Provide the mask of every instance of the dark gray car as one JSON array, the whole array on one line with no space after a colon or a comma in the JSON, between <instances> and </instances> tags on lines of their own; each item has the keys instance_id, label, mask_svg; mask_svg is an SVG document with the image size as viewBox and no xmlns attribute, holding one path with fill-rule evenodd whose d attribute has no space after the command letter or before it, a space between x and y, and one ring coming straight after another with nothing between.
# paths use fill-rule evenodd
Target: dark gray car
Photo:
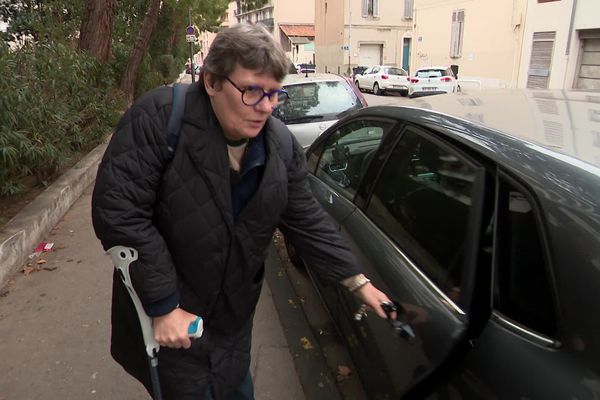
<instances>
[{"instance_id":1,"label":"dark gray car","mask_svg":"<svg viewBox=\"0 0 600 400\"><path fill-rule=\"evenodd\" d=\"M600 93L506 91L483 93L435 96L415 102L415 107L385 106L365 108L350 114L323 133L307 152L312 190L343 232L372 282L397 302L400 323L391 324L373 315L358 320L353 317L361 304L344 288L319 286L320 292L343 335L371 399L421 398L438 399L600 399Z\"/></svg>"}]
</instances>

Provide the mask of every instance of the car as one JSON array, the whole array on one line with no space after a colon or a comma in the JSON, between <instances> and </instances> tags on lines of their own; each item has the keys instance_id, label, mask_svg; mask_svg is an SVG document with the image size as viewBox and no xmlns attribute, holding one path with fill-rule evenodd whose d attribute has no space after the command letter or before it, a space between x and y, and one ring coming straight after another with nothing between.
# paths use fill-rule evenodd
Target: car
<instances>
[{"instance_id":1,"label":"car","mask_svg":"<svg viewBox=\"0 0 600 400\"><path fill-rule=\"evenodd\" d=\"M341 117L353 111L367 106L367 102L359 91L355 89L351 81L344 77L334 74L313 73L309 74L287 74L282 84L282 88L287 91L289 98L287 102L279 106L274 110L273 115L286 124L303 148L307 148L324 130L333 124Z\"/></svg>"},{"instance_id":2,"label":"car","mask_svg":"<svg viewBox=\"0 0 600 400\"><path fill-rule=\"evenodd\" d=\"M429 95L447 93L455 93L461 90L457 82L457 80L451 68L446 66L432 66L430 67L423 67L416 70L414 76L410 77L410 82L411 84L408 91L408 96L413 97L420 95Z\"/></svg>"},{"instance_id":3,"label":"car","mask_svg":"<svg viewBox=\"0 0 600 400\"><path fill-rule=\"evenodd\" d=\"M297 73L302 74L311 73L315 73L316 71L316 67L314 64L304 63L297 63L296 66Z\"/></svg>"},{"instance_id":4,"label":"car","mask_svg":"<svg viewBox=\"0 0 600 400\"><path fill-rule=\"evenodd\" d=\"M376 95L382 95L389 92L397 92L404 96L408 95L410 83L408 74L404 69L392 66L378 65L366 69L361 73L356 74L354 78L354 83L359 90L367 90L371 91Z\"/></svg>"},{"instance_id":5,"label":"car","mask_svg":"<svg viewBox=\"0 0 600 400\"><path fill-rule=\"evenodd\" d=\"M321 285L307 260L302 260L346 343L369 399L600 399L600 192L600 97L597 92L503 90L421 98L407 106L380 106L363 108L345 117L323 133L306 152L311 190L348 242L368 278L393 300L398 318L386 320L369 314L365 319L360 300L341 285Z\"/></svg>"}]
</instances>

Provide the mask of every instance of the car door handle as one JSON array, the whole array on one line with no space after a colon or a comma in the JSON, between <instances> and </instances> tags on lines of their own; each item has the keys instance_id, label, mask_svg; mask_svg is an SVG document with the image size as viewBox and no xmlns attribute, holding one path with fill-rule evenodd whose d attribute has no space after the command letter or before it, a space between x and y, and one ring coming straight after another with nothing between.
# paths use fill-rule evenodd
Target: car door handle
<instances>
[{"instance_id":1,"label":"car door handle","mask_svg":"<svg viewBox=\"0 0 600 400\"><path fill-rule=\"evenodd\" d=\"M405 319L407 314L403 306L399 303L395 301L381 303L382 308L386 314L388 321L395 336L401 337L411 343L417 339L413 328ZM392 313L396 311L396 319L392 319Z\"/></svg>"}]
</instances>

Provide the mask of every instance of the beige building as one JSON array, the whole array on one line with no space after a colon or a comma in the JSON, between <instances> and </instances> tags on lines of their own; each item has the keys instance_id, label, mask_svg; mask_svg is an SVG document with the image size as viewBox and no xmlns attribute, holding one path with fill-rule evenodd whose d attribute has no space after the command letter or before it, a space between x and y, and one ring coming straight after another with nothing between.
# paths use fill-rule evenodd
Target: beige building
<instances>
[{"instance_id":1,"label":"beige building","mask_svg":"<svg viewBox=\"0 0 600 400\"><path fill-rule=\"evenodd\" d=\"M413 0L315 0L315 29L316 63L318 71L341 73L349 73L355 66L368 66L384 64L408 68L410 64L410 50L412 35L412 8Z\"/></svg>"},{"instance_id":2,"label":"beige building","mask_svg":"<svg viewBox=\"0 0 600 400\"><path fill-rule=\"evenodd\" d=\"M490 2L489 0L415 0L414 9L414 38L412 52L412 69L427 66L441 65L445 66L458 65L458 77L464 80L461 86L469 86L469 81L480 83L482 87L516 87L518 79L524 19L526 10L526 0L506 0Z\"/></svg>"},{"instance_id":3,"label":"beige building","mask_svg":"<svg viewBox=\"0 0 600 400\"><path fill-rule=\"evenodd\" d=\"M600 0L528 0L527 12L518 86L533 88L595 89L600 91Z\"/></svg>"},{"instance_id":4,"label":"beige building","mask_svg":"<svg viewBox=\"0 0 600 400\"><path fill-rule=\"evenodd\" d=\"M254 23L260 23L266 26L273 34L275 38L279 41L291 60L295 63L311 63L314 61L315 45L314 41L315 37L314 27L315 21L315 5L314 0L307 0L300 3L294 0L269 0L265 5L257 9L245 9L243 5L238 5L238 11L236 15L239 22Z\"/></svg>"}]
</instances>

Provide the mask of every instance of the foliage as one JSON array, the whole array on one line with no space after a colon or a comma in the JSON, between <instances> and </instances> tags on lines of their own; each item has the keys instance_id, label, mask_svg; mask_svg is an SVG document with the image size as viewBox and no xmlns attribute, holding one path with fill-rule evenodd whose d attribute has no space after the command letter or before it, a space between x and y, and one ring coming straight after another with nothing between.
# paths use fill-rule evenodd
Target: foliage
<instances>
[{"instance_id":1,"label":"foliage","mask_svg":"<svg viewBox=\"0 0 600 400\"><path fill-rule=\"evenodd\" d=\"M117 122L118 111L123 107L119 92L115 92L109 68L92 58L77 53L64 45L27 46L0 58L0 73L3 78L0 83L0 196L11 195L20 190L19 183L22 177L33 174L41 183L51 178L76 154L88 151L100 143Z\"/></svg>"}]
</instances>

